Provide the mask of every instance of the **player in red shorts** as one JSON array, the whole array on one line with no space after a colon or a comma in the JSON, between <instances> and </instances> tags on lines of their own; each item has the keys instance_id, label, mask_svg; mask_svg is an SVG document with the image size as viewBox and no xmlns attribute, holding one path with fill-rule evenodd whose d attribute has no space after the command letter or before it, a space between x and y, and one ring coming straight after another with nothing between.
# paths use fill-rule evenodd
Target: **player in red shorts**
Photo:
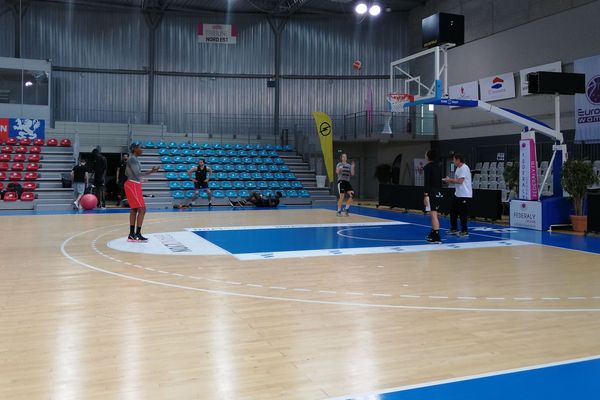
<instances>
[{"instance_id":1,"label":"player in red shorts","mask_svg":"<svg viewBox=\"0 0 600 400\"><path fill-rule=\"evenodd\" d=\"M124 185L124 189L130 208L130 232L128 238L128 242L147 242L148 239L142 236L141 231L142 226L146 211L144 198L142 191L142 177L153 173L159 170L159 166L154 166L151 170L144 173L141 172L141 165L138 158L143 152L138 142L131 145L131 157L128 159L125 173L128 179Z\"/></svg>"}]
</instances>

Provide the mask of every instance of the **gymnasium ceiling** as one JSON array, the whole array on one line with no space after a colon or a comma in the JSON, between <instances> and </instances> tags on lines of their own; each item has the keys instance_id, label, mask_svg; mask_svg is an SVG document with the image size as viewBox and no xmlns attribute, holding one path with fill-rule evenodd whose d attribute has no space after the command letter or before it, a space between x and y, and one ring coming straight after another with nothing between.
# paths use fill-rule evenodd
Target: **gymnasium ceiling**
<instances>
[{"instance_id":1,"label":"gymnasium ceiling","mask_svg":"<svg viewBox=\"0 0 600 400\"><path fill-rule=\"evenodd\" d=\"M352 13L356 0L45 0L45 2L76 4L83 6L126 9L132 10L137 9L149 12L164 12L221 13L260 14L276 16L288 16L294 14L304 14L331 15ZM381 5L383 13L387 9L392 12L405 12L424 4L426 0L378 0L377 3ZM373 0L366 0L367 3L376 2Z\"/></svg>"}]
</instances>

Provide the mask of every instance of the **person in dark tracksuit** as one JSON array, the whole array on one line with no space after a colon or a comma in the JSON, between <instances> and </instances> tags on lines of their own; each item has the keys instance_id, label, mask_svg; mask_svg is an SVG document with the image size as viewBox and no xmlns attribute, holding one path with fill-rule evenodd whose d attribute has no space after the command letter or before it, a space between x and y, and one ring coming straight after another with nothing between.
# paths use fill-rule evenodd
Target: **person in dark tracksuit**
<instances>
[{"instance_id":1,"label":"person in dark tracksuit","mask_svg":"<svg viewBox=\"0 0 600 400\"><path fill-rule=\"evenodd\" d=\"M442 243L439 231L440 227L438 217L438 212L440 208L443 197L441 190L442 182L442 173L441 168L436 161L436 154L432 149L426 152L426 157L428 161L424 168L424 205L426 211L430 211L431 221L431 231L426 238L427 242L438 243Z\"/></svg>"}]
</instances>

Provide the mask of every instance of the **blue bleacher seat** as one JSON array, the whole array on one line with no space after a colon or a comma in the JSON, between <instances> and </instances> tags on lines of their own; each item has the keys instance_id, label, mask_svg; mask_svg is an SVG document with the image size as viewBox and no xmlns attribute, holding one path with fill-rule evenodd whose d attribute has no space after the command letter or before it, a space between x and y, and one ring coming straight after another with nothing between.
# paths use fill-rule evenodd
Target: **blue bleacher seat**
<instances>
[{"instance_id":1,"label":"blue bleacher seat","mask_svg":"<svg viewBox=\"0 0 600 400\"><path fill-rule=\"evenodd\" d=\"M245 183L244 181L245 188L251 190L256 189L257 186L255 182L253 181L246 181Z\"/></svg>"},{"instance_id":2,"label":"blue bleacher seat","mask_svg":"<svg viewBox=\"0 0 600 400\"><path fill-rule=\"evenodd\" d=\"M234 198L238 197L238 194L236 190L228 190L225 192L225 196L230 198Z\"/></svg>"},{"instance_id":3,"label":"blue bleacher seat","mask_svg":"<svg viewBox=\"0 0 600 400\"><path fill-rule=\"evenodd\" d=\"M167 149L159 149L158 153L160 156L169 155L169 150Z\"/></svg>"},{"instance_id":4,"label":"blue bleacher seat","mask_svg":"<svg viewBox=\"0 0 600 400\"><path fill-rule=\"evenodd\" d=\"M292 145L287 145L284 147L284 151L293 151L293 149Z\"/></svg>"},{"instance_id":5,"label":"blue bleacher seat","mask_svg":"<svg viewBox=\"0 0 600 400\"><path fill-rule=\"evenodd\" d=\"M220 184L221 188L225 190L230 189L234 188L233 187L232 183L229 181L221 181Z\"/></svg>"},{"instance_id":6,"label":"blue bleacher seat","mask_svg":"<svg viewBox=\"0 0 600 400\"><path fill-rule=\"evenodd\" d=\"M177 191L172 192L172 197L175 199L183 199L185 198L185 194L184 192L180 190L175 190Z\"/></svg>"},{"instance_id":7,"label":"blue bleacher seat","mask_svg":"<svg viewBox=\"0 0 600 400\"><path fill-rule=\"evenodd\" d=\"M182 180L189 180L189 174L186 172L179 172L179 179Z\"/></svg>"},{"instance_id":8,"label":"blue bleacher seat","mask_svg":"<svg viewBox=\"0 0 600 400\"><path fill-rule=\"evenodd\" d=\"M253 163L259 165L263 164L264 161L263 160L261 157L257 157L253 158Z\"/></svg>"},{"instance_id":9,"label":"blue bleacher seat","mask_svg":"<svg viewBox=\"0 0 600 400\"><path fill-rule=\"evenodd\" d=\"M203 143L201 147L203 148L201 149L212 149L212 145L209 143Z\"/></svg>"},{"instance_id":10,"label":"blue bleacher seat","mask_svg":"<svg viewBox=\"0 0 600 400\"><path fill-rule=\"evenodd\" d=\"M226 155L226 156L230 157L234 157L238 156L238 152L235 150L227 150Z\"/></svg>"},{"instance_id":11,"label":"blue bleacher seat","mask_svg":"<svg viewBox=\"0 0 600 400\"><path fill-rule=\"evenodd\" d=\"M252 159L248 157L244 157L243 159L242 157L242 163L247 164L251 164L253 163Z\"/></svg>"},{"instance_id":12,"label":"blue bleacher seat","mask_svg":"<svg viewBox=\"0 0 600 400\"><path fill-rule=\"evenodd\" d=\"M241 157L247 157L248 155L248 151L244 150L239 150L238 152L238 156Z\"/></svg>"},{"instance_id":13,"label":"blue bleacher seat","mask_svg":"<svg viewBox=\"0 0 600 400\"><path fill-rule=\"evenodd\" d=\"M169 184L169 188L172 190L181 190L183 187L181 182L177 181L171 181Z\"/></svg>"},{"instance_id":14,"label":"blue bleacher seat","mask_svg":"<svg viewBox=\"0 0 600 400\"><path fill-rule=\"evenodd\" d=\"M211 149L207 149L205 150L204 151L204 155L207 157L215 156L215 151Z\"/></svg>"},{"instance_id":15,"label":"blue bleacher seat","mask_svg":"<svg viewBox=\"0 0 600 400\"><path fill-rule=\"evenodd\" d=\"M283 172L290 172L290 168L286 165L280 165L279 168L280 171Z\"/></svg>"},{"instance_id":16,"label":"blue bleacher seat","mask_svg":"<svg viewBox=\"0 0 600 400\"><path fill-rule=\"evenodd\" d=\"M257 184L257 188L263 190L268 189L268 183L265 181L258 181Z\"/></svg>"},{"instance_id":17,"label":"blue bleacher seat","mask_svg":"<svg viewBox=\"0 0 600 400\"><path fill-rule=\"evenodd\" d=\"M212 165L211 168L214 172L222 172L224 170L223 166L219 164L214 164L216 165Z\"/></svg>"},{"instance_id":18,"label":"blue bleacher seat","mask_svg":"<svg viewBox=\"0 0 600 400\"><path fill-rule=\"evenodd\" d=\"M221 149L216 149L215 147L216 151L215 149L215 154L220 157L222 157L226 156L226 151Z\"/></svg>"},{"instance_id":19,"label":"blue bleacher seat","mask_svg":"<svg viewBox=\"0 0 600 400\"><path fill-rule=\"evenodd\" d=\"M187 172L189 167L187 164L178 164L177 166L176 164L175 170L178 172Z\"/></svg>"},{"instance_id":20,"label":"blue bleacher seat","mask_svg":"<svg viewBox=\"0 0 600 400\"><path fill-rule=\"evenodd\" d=\"M184 141L179 144L179 148L182 149L189 149L190 146L189 143Z\"/></svg>"},{"instance_id":21,"label":"blue bleacher seat","mask_svg":"<svg viewBox=\"0 0 600 400\"><path fill-rule=\"evenodd\" d=\"M185 162L188 164L195 164L197 163L197 159L195 157L189 156L185 158Z\"/></svg>"},{"instance_id":22,"label":"blue bleacher seat","mask_svg":"<svg viewBox=\"0 0 600 400\"><path fill-rule=\"evenodd\" d=\"M160 149L161 148L166 148L166 143L164 141L160 141L156 143L156 147Z\"/></svg>"},{"instance_id":23,"label":"blue bleacher seat","mask_svg":"<svg viewBox=\"0 0 600 400\"><path fill-rule=\"evenodd\" d=\"M254 172L258 171L258 167L256 165L252 164L247 164L246 167L247 171L250 172Z\"/></svg>"},{"instance_id":24,"label":"blue bleacher seat","mask_svg":"<svg viewBox=\"0 0 600 400\"><path fill-rule=\"evenodd\" d=\"M268 183L269 189L273 189L275 190L280 188L280 186L278 182L276 181L269 181Z\"/></svg>"},{"instance_id":25,"label":"blue bleacher seat","mask_svg":"<svg viewBox=\"0 0 600 400\"><path fill-rule=\"evenodd\" d=\"M208 157L206 160L207 163L212 165L213 164L218 164L220 159L218 157L210 156L212 157Z\"/></svg>"},{"instance_id":26,"label":"blue bleacher seat","mask_svg":"<svg viewBox=\"0 0 600 400\"><path fill-rule=\"evenodd\" d=\"M220 163L225 164L230 164L231 162L231 158L226 156L224 156L220 158Z\"/></svg>"},{"instance_id":27,"label":"blue bleacher seat","mask_svg":"<svg viewBox=\"0 0 600 400\"><path fill-rule=\"evenodd\" d=\"M265 147L261 144L259 143L255 145L255 148L258 150L263 150L264 148Z\"/></svg>"},{"instance_id":28,"label":"blue bleacher seat","mask_svg":"<svg viewBox=\"0 0 600 400\"><path fill-rule=\"evenodd\" d=\"M240 174L240 179L245 181L246 180L251 180L252 178L251 179L251 174L247 172L244 172Z\"/></svg>"},{"instance_id":29,"label":"blue bleacher seat","mask_svg":"<svg viewBox=\"0 0 600 400\"><path fill-rule=\"evenodd\" d=\"M202 191L200 191L200 198L205 199L209 198L208 197L208 193L204 190Z\"/></svg>"},{"instance_id":30,"label":"blue bleacher seat","mask_svg":"<svg viewBox=\"0 0 600 400\"><path fill-rule=\"evenodd\" d=\"M189 190L193 190L194 188L194 183L192 181L188 180L189 181L184 181L182 185L183 189Z\"/></svg>"},{"instance_id":31,"label":"blue bleacher seat","mask_svg":"<svg viewBox=\"0 0 600 400\"><path fill-rule=\"evenodd\" d=\"M143 145L142 147L144 148L151 149L156 147L155 143L152 141L146 141Z\"/></svg>"},{"instance_id":32,"label":"blue bleacher seat","mask_svg":"<svg viewBox=\"0 0 600 400\"><path fill-rule=\"evenodd\" d=\"M272 150L268 152L268 156L271 157L275 158L279 156L278 155L277 151Z\"/></svg>"},{"instance_id":33,"label":"blue bleacher seat","mask_svg":"<svg viewBox=\"0 0 600 400\"><path fill-rule=\"evenodd\" d=\"M173 163L182 163L184 162L184 158L180 156L176 156L174 157L173 158Z\"/></svg>"},{"instance_id":34,"label":"blue bleacher seat","mask_svg":"<svg viewBox=\"0 0 600 400\"><path fill-rule=\"evenodd\" d=\"M261 191L261 195L266 198L273 197L275 196L275 192L273 190L267 189L268 190L263 190Z\"/></svg>"},{"instance_id":35,"label":"blue bleacher seat","mask_svg":"<svg viewBox=\"0 0 600 400\"><path fill-rule=\"evenodd\" d=\"M185 197L189 199L192 199L197 196L196 195L195 190L187 190L185 193Z\"/></svg>"},{"instance_id":36,"label":"blue bleacher seat","mask_svg":"<svg viewBox=\"0 0 600 400\"><path fill-rule=\"evenodd\" d=\"M285 173L285 176L287 180L296 180L297 178L294 173L288 172L289 173Z\"/></svg>"},{"instance_id":37,"label":"blue bleacher seat","mask_svg":"<svg viewBox=\"0 0 600 400\"><path fill-rule=\"evenodd\" d=\"M298 189L302 189L303 187L303 186L301 182L296 180L297 181L292 181L291 185L292 185L293 188Z\"/></svg>"},{"instance_id":38,"label":"blue bleacher seat","mask_svg":"<svg viewBox=\"0 0 600 400\"><path fill-rule=\"evenodd\" d=\"M283 146L279 145L275 146L275 151L283 151Z\"/></svg>"},{"instance_id":39,"label":"blue bleacher seat","mask_svg":"<svg viewBox=\"0 0 600 400\"><path fill-rule=\"evenodd\" d=\"M255 148L254 145L250 144L247 144L243 147L247 150L253 150Z\"/></svg>"},{"instance_id":40,"label":"blue bleacher seat","mask_svg":"<svg viewBox=\"0 0 600 400\"><path fill-rule=\"evenodd\" d=\"M220 180L221 181L229 179L227 173L223 172L217 172L215 175L216 179Z\"/></svg>"},{"instance_id":41,"label":"blue bleacher seat","mask_svg":"<svg viewBox=\"0 0 600 400\"><path fill-rule=\"evenodd\" d=\"M268 172L263 174L263 179L266 180L274 180L274 175L271 173Z\"/></svg>"},{"instance_id":42,"label":"blue bleacher seat","mask_svg":"<svg viewBox=\"0 0 600 400\"><path fill-rule=\"evenodd\" d=\"M266 164L273 164L273 159L269 157L265 157L264 159L263 157L263 163Z\"/></svg>"},{"instance_id":43,"label":"blue bleacher seat","mask_svg":"<svg viewBox=\"0 0 600 400\"><path fill-rule=\"evenodd\" d=\"M236 150L238 150L238 151L243 149L244 148L243 145L239 144L236 144L232 147Z\"/></svg>"},{"instance_id":44,"label":"blue bleacher seat","mask_svg":"<svg viewBox=\"0 0 600 400\"><path fill-rule=\"evenodd\" d=\"M234 165L232 164L226 164L225 166L224 164L224 169L226 172L230 172L230 173L235 171L236 170Z\"/></svg>"},{"instance_id":45,"label":"blue bleacher seat","mask_svg":"<svg viewBox=\"0 0 600 400\"><path fill-rule=\"evenodd\" d=\"M175 171L175 166L172 164L164 164L162 167L165 172L171 172Z\"/></svg>"},{"instance_id":46,"label":"blue bleacher seat","mask_svg":"<svg viewBox=\"0 0 600 400\"><path fill-rule=\"evenodd\" d=\"M297 191L295 190L287 190L286 193L287 197L292 198L297 198L299 196Z\"/></svg>"},{"instance_id":47,"label":"blue bleacher seat","mask_svg":"<svg viewBox=\"0 0 600 400\"><path fill-rule=\"evenodd\" d=\"M173 161L171 157L169 156L162 156L160 159L163 164L166 163L172 163Z\"/></svg>"},{"instance_id":48,"label":"blue bleacher seat","mask_svg":"<svg viewBox=\"0 0 600 400\"><path fill-rule=\"evenodd\" d=\"M216 190L212 192L213 196L213 197L218 198L224 198L225 196L224 192L221 190Z\"/></svg>"},{"instance_id":49,"label":"blue bleacher seat","mask_svg":"<svg viewBox=\"0 0 600 400\"><path fill-rule=\"evenodd\" d=\"M205 155L204 150L199 149L195 149L193 152L193 155L196 156L203 157Z\"/></svg>"},{"instance_id":50,"label":"blue bleacher seat","mask_svg":"<svg viewBox=\"0 0 600 400\"><path fill-rule=\"evenodd\" d=\"M240 178L240 174L236 172L230 172L228 175L228 179L231 180L239 180Z\"/></svg>"},{"instance_id":51,"label":"blue bleacher seat","mask_svg":"<svg viewBox=\"0 0 600 400\"><path fill-rule=\"evenodd\" d=\"M231 163L236 164L241 164L242 162L241 158L237 157L232 157L231 159Z\"/></svg>"},{"instance_id":52,"label":"blue bleacher seat","mask_svg":"<svg viewBox=\"0 0 600 400\"><path fill-rule=\"evenodd\" d=\"M285 180L285 175L283 173L279 172L275 173L274 174L274 179L279 180L277 181L281 181Z\"/></svg>"},{"instance_id":53,"label":"blue bleacher seat","mask_svg":"<svg viewBox=\"0 0 600 400\"><path fill-rule=\"evenodd\" d=\"M303 189L298 191L299 196L303 198L307 198L310 197L310 193L307 190Z\"/></svg>"},{"instance_id":54,"label":"blue bleacher seat","mask_svg":"<svg viewBox=\"0 0 600 400\"><path fill-rule=\"evenodd\" d=\"M234 147L231 144L227 143L225 144L223 144L222 147L223 149L228 150L232 149Z\"/></svg>"},{"instance_id":55,"label":"blue bleacher seat","mask_svg":"<svg viewBox=\"0 0 600 400\"><path fill-rule=\"evenodd\" d=\"M270 144L266 144L268 145L265 145L264 149L268 151L272 151L274 148L274 146Z\"/></svg>"},{"instance_id":56,"label":"blue bleacher seat","mask_svg":"<svg viewBox=\"0 0 600 400\"><path fill-rule=\"evenodd\" d=\"M256 172L251 174L251 179L254 180L262 180L262 173L261 173Z\"/></svg>"},{"instance_id":57,"label":"blue bleacher seat","mask_svg":"<svg viewBox=\"0 0 600 400\"><path fill-rule=\"evenodd\" d=\"M184 156L188 157L193 155L193 151L190 149L184 149L183 151L182 149L181 155Z\"/></svg>"},{"instance_id":58,"label":"blue bleacher seat","mask_svg":"<svg viewBox=\"0 0 600 400\"><path fill-rule=\"evenodd\" d=\"M242 198L246 198L250 196L250 191L246 190L239 190L238 192L238 196Z\"/></svg>"},{"instance_id":59,"label":"blue bleacher seat","mask_svg":"<svg viewBox=\"0 0 600 400\"><path fill-rule=\"evenodd\" d=\"M279 181L280 187L283 189L291 189L292 187L290 182L288 181L286 181L282 180L284 181Z\"/></svg>"},{"instance_id":60,"label":"blue bleacher seat","mask_svg":"<svg viewBox=\"0 0 600 400\"><path fill-rule=\"evenodd\" d=\"M215 189L219 189L220 187L220 186L219 182L210 180L208 183L208 187L213 190Z\"/></svg>"},{"instance_id":61,"label":"blue bleacher seat","mask_svg":"<svg viewBox=\"0 0 600 400\"><path fill-rule=\"evenodd\" d=\"M181 155L181 151L179 149L175 148L176 149L170 149L169 152L170 155L173 156Z\"/></svg>"},{"instance_id":62,"label":"blue bleacher seat","mask_svg":"<svg viewBox=\"0 0 600 400\"><path fill-rule=\"evenodd\" d=\"M178 144L175 142L170 142L167 144L167 148L171 149L178 148Z\"/></svg>"},{"instance_id":63,"label":"blue bleacher seat","mask_svg":"<svg viewBox=\"0 0 600 400\"><path fill-rule=\"evenodd\" d=\"M178 174L175 172L167 172L166 175L166 179L169 180L177 180L178 178Z\"/></svg>"},{"instance_id":64,"label":"blue bleacher seat","mask_svg":"<svg viewBox=\"0 0 600 400\"><path fill-rule=\"evenodd\" d=\"M278 165L282 165L285 164L284 160L281 158L275 158L274 157L273 162Z\"/></svg>"},{"instance_id":65,"label":"blue bleacher seat","mask_svg":"<svg viewBox=\"0 0 600 400\"><path fill-rule=\"evenodd\" d=\"M258 152L255 150L249 150L248 152L248 156L253 157L258 157Z\"/></svg>"},{"instance_id":66,"label":"blue bleacher seat","mask_svg":"<svg viewBox=\"0 0 600 400\"><path fill-rule=\"evenodd\" d=\"M279 173L279 166L275 165L270 165L269 168L269 172L275 173Z\"/></svg>"},{"instance_id":67,"label":"blue bleacher seat","mask_svg":"<svg viewBox=\"0 0 600 400\"><path fill-rule=\"evenodd\" d=\"M239 190L239 189L243 189L245 187L243 182L241 181L234 181L233 184L233 188Z\"/></svg>"},{"instance_id":68,"label":"blue bleacher seat","mask_svg":"<svg viewBox=\"0 0 600 400\"><path fill-rule=\"evenodd\" d=\"M201 145L197 142L193 142L190 147L195 150L197 149L201 149Z\"/></svg>"},{"instance_id":69,"label":"blue bleacher seat","mask_svg":"<svg viewBox=\"0 0 600 400\"><path fill-rule=\"evenodd\" d=\"M236 164L235 167L236 172L237 172L241 173L246 172L246 166L243 164Z\"/></svg>"},{"instance_id":70,"label":"blue bleacher seat","mask_svg":"<svg viewBox=\"0 0 600 400\"><path fill-rule=\"evenodd\" d=\"M218 149L222 149L222 145L219 143L214 143L212 147L212 148L216 150Z\"/></svg>"},{"instance_id":71,"label":"blue bleacher seat","mask_svg":"<svg viewBox=\"0 0 600 400\"><path fill-rule=\"evenodd\" d=\"M268 152L266 150L262 150L258 152L258 156L261 157L266 157L268 156Z\"/></svg>"},{"instance_id":72,"label":"blue bleacher seat","mask_svg":"<svg viewBox=\"0 0 600 400\"><path fill-rule=\"evenodd\" d=\"M259 172L267 172L269 171L269 167L263 164L259 165L258 164L257 168Z\"/></svg>"}]
</instances>

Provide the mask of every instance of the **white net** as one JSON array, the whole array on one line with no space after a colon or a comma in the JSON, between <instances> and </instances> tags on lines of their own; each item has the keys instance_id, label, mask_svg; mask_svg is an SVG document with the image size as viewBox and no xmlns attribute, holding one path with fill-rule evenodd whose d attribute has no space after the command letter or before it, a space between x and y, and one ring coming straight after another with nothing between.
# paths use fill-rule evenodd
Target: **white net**
<instances>
[{"instance_id":1,"label":"white net","mask_svg":"<svg viewBox=\"0 0 600 400\"><path fill-rule=\"evenodd\" d=\"M414 101L414 96L409 94L401 93L389 93L386 97L388 104L388 111L395 113L409 111L404 106L406 103Z\"/></svg>"}]
</instances>

